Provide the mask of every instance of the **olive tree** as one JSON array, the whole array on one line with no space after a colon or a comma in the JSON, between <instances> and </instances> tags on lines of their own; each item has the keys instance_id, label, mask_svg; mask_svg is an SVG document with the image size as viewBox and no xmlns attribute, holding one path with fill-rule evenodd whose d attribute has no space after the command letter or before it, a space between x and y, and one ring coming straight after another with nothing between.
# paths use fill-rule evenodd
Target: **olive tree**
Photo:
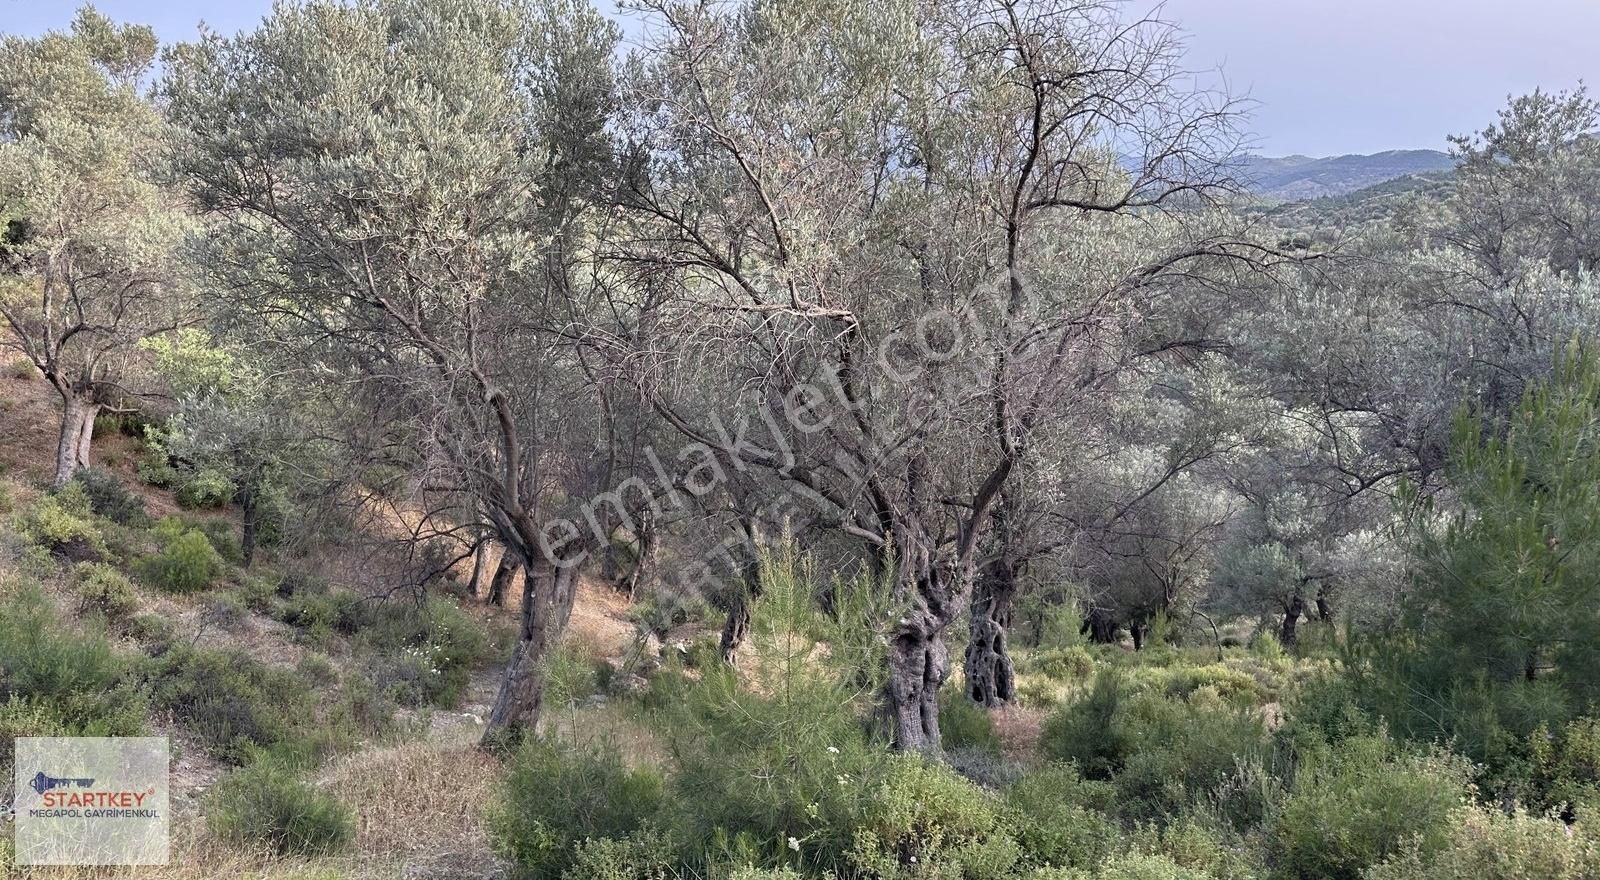
<instances>
[{"instance_id":1,"label":"olive tree","mask_svg":"<svg viewBox=\"0 0 1600 880\"><path fill-rule=\"evenodd\" d=\"M54 484L59 488L88 463L95 418L102 408L126 401L139 366L139 342L184 324L189 306L174 271L174 254L188 226L185 215L154 180L147 161L157 154L164 134L160 114L139 89L158 48L153 30L140 26L119 26L87 7L78 14L68 32L52 32L37 38L5 37L0 43L0 317L7 332L0 334L0 350L17 351L41 372L61 399L62 418L55 459Z\"/></svg>"},{"instance_id":2,"label":"olive tree","mask_svg":"<svg viewBox=\"0 0 1600 880\"><path fill-rule=\"evenodd\" d=\"M361 0L351 3L318 1L278 6L257 31L230 39L212 35L172 52L163 91L183 135L172 151L172 163L211 227L207 264L240 316L305 366L302 375L354 400L386 449L404 453L438 533L481 528L526 566L520 638L489 719L486 738L537 723L543 691L542 660L569 617L578 572L595 539L579 527L578 503L597 487L592 455L598 438L588 411L595 382L583 368L581 348L592 289L582 268L594 184L603 173L614 29L590 8L567 0Z\"/></svg>"},{"instance_id":3,"label":"olive tree","mask_svg":"<svg viewBox=\"0 0 1600 880\"><path fill-rule=\"evenodd\" d=\"M1206 200L1227 181L1216 159L1229 153L1235 107L1224 98L1191 88L1174 29L1158 20L1130 20L1119 5L1070 0L1030 3L975 0L950 4L754 2L732 6L651 2L656 31L628 83L624 132L634 146L620 199L628 225L607 255L618 283L632 285L651 318L616 344L616 359L690 444L714 451L716 468L759 473L809 499L827 526L888 563L898 612L890 623L886 707L900 748L938 750L938 692L950 670L945 630L966 610L990 513L1062 407L1117 375L1128 339L1163 309L1178 280L1256 253L1222 232Z\"/></svg>"}]
</instances>

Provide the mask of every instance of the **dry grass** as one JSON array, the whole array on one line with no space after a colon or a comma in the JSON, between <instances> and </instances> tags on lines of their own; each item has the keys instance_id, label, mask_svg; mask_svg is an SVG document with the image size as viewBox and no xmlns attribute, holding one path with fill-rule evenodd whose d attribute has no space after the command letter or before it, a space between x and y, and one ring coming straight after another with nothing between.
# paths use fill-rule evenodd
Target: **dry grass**
<instances>
[{"instance_id":1,"label":"dry grass","mask_svg":"<svg viewBox=\"0 0 1600 880\"><path fill-rule=\"evenodd\" d=\"M1019 706L1011 706L991 713L996 732L1000 739L1003 751L1009 757L1019 760L1026 759L1036 754L1047 711Z\"/></svg>"},{"instance_id":2,"label":"dry grass","mask_svg":"<svg viewBox=\"0 0 1600 880\"><path fill-rule=\"evenodd\" d=\"M427 743L410 743L365 751L337 760L323 775L322 786L357 811L356 850L362 863L425 866L436 871L447 870L438 876L476 876L496 863L483 824L483 806L489 802L494 781L502 775L500 761L476 749L447 750Z\"/></svg>"},{"instance_id":3,"label":"dry grass","mask_svg":"<svg viewBox=\"0 0 1600 880\"><path fill-rule=\"evenodd\" d=\"M57 866L0 868L0 877L17 880L223 880L342 880L354 877L399 877L399 871L388 874L358 874L350 872L358 863L348 859L326 859L310 860L284 857L272 852L253 850L222 841L209 834L200 821L196 820L174 827L170 863L162 866Z\"/></svg>"},{"instance_id":4,"label":"dry grass","mask_svg":"<svg viewBox=\"0 0 1600 880\"><path fill-rule=\"evenodd\" d=\"M665 767L671 762L670 749L654 729L642 721L638 715L627 706L609 705L572 710L548 709L541 720L541 731L548 736L576 742L607 742L615 746L628 764L634 767L650 766Z\"/></svg>"}]
</instances>

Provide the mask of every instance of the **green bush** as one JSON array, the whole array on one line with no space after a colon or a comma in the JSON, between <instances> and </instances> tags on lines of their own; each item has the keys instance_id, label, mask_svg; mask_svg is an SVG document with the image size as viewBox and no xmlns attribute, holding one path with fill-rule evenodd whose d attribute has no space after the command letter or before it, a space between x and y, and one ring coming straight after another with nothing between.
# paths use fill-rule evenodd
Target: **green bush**
<instances>
[{"instance_id":1,"label":"green bush","mask_svg":"<svg viewBox=\"0 0 1600 880\"><path fill-rule=\"evenodd\" d=\"M373 655L370 664L374 679L404 705L453 706L459 702L473 670L500 655L478 622L453 601L431 597L422 607L412 603L387 603L371 611L370 624L360 632L360 643ZM342 616L334 618L334 628L342 628ZM365 608L354 608L350 614L367 613Z\"/></svg>"},{"instance_id":2,"label":"green bush","mask_svg":"<svg viewBox=\"0 0 1600 880\"><path fill-rule=\"evenodd\" d=\"M73 584L78 600L78 611L80 615L97 614L109 622L119 624L126 622L138 608L139 604L137 593L128 578L118 570L106 564L85 562L76 566L73 571Z\"/></svg>"},{"instance_id":3,"label":"green bush","mask_svg":"<svg viewBox=\"0 0 1600 880\"><path fill-rule=\"evenodd\" d=\"M155 586L172 593L185 594L207 589L223 570L224 562L207 537L197 530L187 529L182 523L168 517L158 525L157 535L161 545L160 551L140 561L140 575Z\"/></svg>"},{"instance_id":4,"label":"green bush","mask_svg":"<svg viewBox=\"0 0 1600 880\"><path fill-rule=\"evenodd\" d=\"M54 555L75 560L93 560L105 557L108 553L102 531L95 522L89 499L82 483L73 481L59 491L43 496L21 514L18 523L18 531L25 537Z\"/></svg>"},{"instance_id":5,"label":"green bush","mask_svg":"<svg viewBox=\"0 0 1600 880\"><path fill-rule=\"evenodd\" d=\"M225 653L172 644L151 661L149 673L156 701L201 737L220 759L243 765L264 751L292 760L314 765L334 749L338 732L318 723L315 713L316 704L308 685L294 672L265 666L242 652Z\"/></svg>"},{"instance_id":6,"label":"green bush","mask_svg":"<svg viewBox=\"0 0 1600 880\"><path fill-rule=\"evenodd\" d=\"M844 861L864 876L890 880L928 876L930 870L940 871L939 875L974 880L1011 877L1021 854L1016 841L1006 832L998 799L941 765L904 754L893 759L888 772L871 797L861 801L862 813L854 819L853 842Z\"/></svg>"},{"instance_id":7,"label":"green bush","mask_svg":"<svg viewBox=\"0 0 1600 880\"><path fill-rule=\"evenodd\" d=\"M1443 849L1470 793L1467 781L1471 768L1459 759L1438 755L1405 755L1385 738L1350 738L1328 755L1301 770L1269 829L1268 854L1278 876L1306 880L1356 880L1368 868L1411 846L1424 859Z\"/></svg>"},{"instance_id":8,"label":"green bush","mask_svg":"<svg viewBox=\"0 0 1600 880\"><path fill-rule=\"evenodd\" d=\"M1109 783L1085 780L1072 765L1049 765L1026 775L1006 791L1005 798L1015 836L1027 863L1035 867L1080 868L1089 869L1101 864L1116 847L1119 839L1118 829L1103 814L1114 802L1115 792Z\"/></svg>"},{"instance_id":9,"label":"green bush","mask_svg":"<svg viewBox=\"0 0 1600 880\"><path fill-rule=\"evenodd\" d=\"M299 855L322 855L345 849L354 837L355 821L353 812L338 800L297 777L292 771L268 762L260 762L223 777L209 792L207 818L212 830L222 838L271 847L280 853Z\"/></svg>"},{"instance_id":10,"label":"green bush","mask_svg":"<svg viewBox=\"0 0 1600 880\"><path fill-rule=\"evenodd\" d=\"M1284 659L1287 655L1283 646L1276 635L1269 630L1261 630L1253 639L1250 644L1251 653L1255 656L1265 660L1274 661Z\"/></svg>"},{"instance_id":11,"label":"green bush","mask_svg":"<svg viewBox=\"0 0 1600 880\"><path fill-rule=\"evenodd\" d=\"M1084 641L1083 628L1084 619L1082 609L1076 601L1067 601L1056 604L1048 604L1037 609L1038 631L1037 648L1045 652L1057 651L1083 646Z\"/></svg>"},{"instance_id":12,"label":"green bush","mask_svg":"<svg viewBox=\"0 0 1600 880\"><path fill-rule=\"evenodd\" d=\"M992 718L984 708L967 699L965 695L955 688L946 688L940 696L939 725L942 744L947 749L977 749L997 754L1001 748L1001 742Z\"/></svg>"},{"instance_id":13,"label":"green bush","mask_svg":"<svg viewBox=\"0 0 1600 880\"><path fill-rule=\"evenodd\" d=\"M1542 725L1528 737L1526 749L1528 755L1526 781L1519 785L1503 785L1524 802L1541 808L1569 810L1579 821L1590 822L1600 814L1600 719L1580 718L1568 723L1553 733Z\"/></svg>"},{"instance_id":14,"label":"green bush","mask_svg":"<svg viewBox=\"0 0 1600 880\"><path fill-rule=\"evenodd\" d=\"M1444 847L1432 855L1413 842L1387 861L1367 871L1363 880L1591 880L1600 875L1600 847L1582 825L1572 829L1555 819L1493 809L1471 809L1452 830Z\"/></svg>"},{"instance_id":15,"label":"green bush","mask_svg":"<svg viewBox=\"0 0 1600 880\"><path fill-rule=\"evenodd\" d=\"M144 500L131 492L114 473L97 468L85 468L74 474L74 481L82 485L92 512L121 525L144 526L149 520Z\"/></svg>"},{"instance_id":16,"label":"green bush","mask_svg":"<svg viewBox=\"0 0 1600 880\"><path fill-rule=\"evenodd\" d=\"M1131 830L1125 841L1126 852L1164 857L1187 869L1225 880L1257 880L1267 874L1259 846L1259 837L1254 833L1242 837L1234 834L1231 829L1219 828L1209 819L1195 814L1164 825L1141 825Z\"/></svg>"},{"instance_id":17,"label":"green bush","mask_svg":"<svg viewBox=\"0 0 1600 880\"><path fill-rule=\"evenodd\" d=\"M1224 809L1230 821L1243 827L1261 819L1266 809L1266 793L1255 786L1240 784L1240 775L1269 758L1270 744L1261 720L1252 712L1231 707L1209 688L1195 694L1211 693L1210 700L1177 700L1150 691L1127 694L1121 673L1113 671L1099 675L1091 693L1076 703L1062 707L1047 720L1041 743L1048 757L1080 766L1090 778L1111 779L1119 794L1117 813L1127 820L1144 821L1172 818L1199 801Z\"/></svg>"},{"instance_id":18,"label":"green bush","mask_svg":"<svg viewBox=\"0 0 1600 880\"><path fill-rule=\"evenodd\" d=\"M545 702L547 706L570 707L600 690L600 678L596 664L566 643L561 643L551 652L546 662Z\"/></svg>"},{"instance_id":19,"label":"green bush","mask_svg":"<svg viewBox=\"0 0 1600 880\"><path fill-rule=\"evenodd\" d=\"M1107 669L1098 674L1089 693L1074 702L1062 706L1050 715L1043 728L1040 745L1047 756L1077 765L1088 779L1107 779L1122 767L1132 746L1118 739L1122 732L1117 723L1117 715L1125 699L1121 673L1115 669Z\"/></svg>"},{"instance_id":20,"label":"green bush","mask_svg":"<svg viewBox=\"0 0 1600 880\"><path fill-rule=\"evenodd\" d=\"M1203 688L1210 688L1229 703L1246 707L1258 705L1264 701L1258 682L1253 676L1246 672L1219 663L1200 666L1179 665L1168 669L1164 692L1169 696L1187 699Z\"/></svg>"},{"instance_id":21,"label":"green bush","mask_svg":"<svg viewBox=\"0 0 1600 880\"><path fill-rule=\"evenodd\" d=\"M162 441L161 431L153 426L146 426L140 456L135 469L139 478L147 484L160 488L170 488L178 482L180 476L177 470L173 467L169 453Z\"/></svg>"},{"instance_id":22,"label":"green bush","mask_svg":"<svg viewBox=\"0 0 1600 880\"><path fill-rule=\"evenodd\" d=\"M234 593L222 593L205 598L201 608L200 619L204 625L230 631L239 629L248 618L249 612L242 598Z\"/></svg>"},{"instance_id":23,"label":"green bush","mask_svg":"<svg viewBox=\"0 0 1600 880\"><path fill-rule=\"evenodd\" d=\"M1077 681L1086 679L1094 673L1095 661L1089 651L1081 645L1073 645L1064 648L1041 650L1029 656L1024 665L1025 672L1039 674L1056 681Z\"/></svg>"},{"instance_id":24,"label":"green bush","mask_svg":"<svg viewBox=\"0 0 1600 880\"><path fill-rule=\"evenodd\" d=\"M1167 856L1153 854L1131 853L1112 860L1093 876L1098 880L1212 880L1212 875L1200 870L1182 866ZM1074 880L1089 880L1090 874L1074 872L1060 876Z\"/></svg>"},{"instance_id":25,"label":"green bush","mask_svg":"<svg viewBox=\"0 0 1600 880\"><path fill-rule=\"evenodd\" d=\"M184 515L175 518L188 529L198 531L206 536L207 540L222 558L231 564L243 564L243 555L239 537L233 522L225 517Z\"/></svg>"},{"instance_id":26,"label":"green bush","mask_svg":"<svg viewBox=\"0 0 1600 880\"><path fill-rule=\"evenodd\" d=\"M674 629L688 624L707 620L711 615L711 608L702 598L670 590L656 590L635 605L629 614L639 631L664 638Z\"/></svg>"},{"instance_id":27,"label":"green bush","mask_svg":"<svg viewBox=\"0 0 1600 880\"><path fill-rule=\"evenodd\" d=\"M562 875L562 880L675 880L679 875L674 869L676 856L671 839L666 835L647 830L626 839L598 838L586 839L577 845L571 865Z\"/></svg>"},{"instance_id":28,"label":"green bush","mask_svg":"<svg viewBox=\"0 0 1600 880\"><path fill-rule=\"evenodd\" d=\"M497 850L514 864L516 876L536 880L560 878L577 859L577 847L585 840L606 838L617 842L644 838L661 812L666 792L661 776L650 769L628 769L616 749L606 744L582 746L529 737L512 758L488 821Z\"/></svg>"},{"instance_id":29,"label":"green bush","mask_svg":"<svg viewBox=\"0 0 1600 880\"><path fill-rule=\"evenodd\" d=\"M232 501L234 492L233 483L226 474L218 470L207 468L193 473L182 479L176 493L176 499L181 507L188 509L213 509L225 506Z\"/></svg>"},{"instance_id":30,"label":"green bush","mask_svg":"<svg viewBox=\"0 0 1600 880\"><path fill-rule=\"evenodd\" d=\"M126 633L137 640L151 645L164 646L174 641L176 637L176 628L170 619L154 613L139 613L133 615L126 623Z\"/></svg>"},{"instance_id":31,"label":"green bush","mask_svg":"<svg viewBox=\"0 0 1600 880\"><path fill-rule=\"evenodd\" d=\"M324 588L320 591L300 590L282 600L274 609L274 616L285 624L304 630L323 630L353 636L377 620L377 614L372 603L349 591Z\"/></svg>"},{"instance_id":32,"label":"green bush","mask_svg":"<svg viewBox=\"0 0 1600 880\"><path fill-rule=\"evenodd\" d=\"M129 665L114 652L106 635L93 627L75 628L64 625L40 589L30 586L17 590L0 601L0 700L8 704L7 716L13 726L26 720L40 730L54 731L59 735L92 736L137 735L143 730L146 708Z\"/></svg>"},{"instance_id":33,"label":"green bush","mask_svg":"<svg viewBox=\"0 0 1600 880\"><path fill-rule=\"evenodd\" d=\"M319 685L326 685L337 681L338 677L337 671L332 662L326 655L314 652L307 652L300 659L296 667L299 673L313 683Z\"/></svg>"}]
</instances>

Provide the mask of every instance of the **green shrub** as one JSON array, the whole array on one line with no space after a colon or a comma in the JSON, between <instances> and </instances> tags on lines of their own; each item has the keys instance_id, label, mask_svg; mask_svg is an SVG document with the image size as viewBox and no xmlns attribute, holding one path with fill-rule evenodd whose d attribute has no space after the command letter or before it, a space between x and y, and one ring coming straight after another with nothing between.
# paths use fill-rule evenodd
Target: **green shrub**
<instances>
[{"instance_id":1,"label":"green shrub","mask_svg":"<svg viewBox=\"0 0 1600 880\"><path fill-rule=\"evenodd\" d=\"M170 644L176 638L176 629L171 620L154 613L140 613L132 616L126 623L126 633L141 642L159 646Z\"/></svg>"},{"instance_id":2,"label":"green shrub","mask_svg":"<svg viewBox=\"0 0 1600 880\"><path fill-rule=\"evenodd\" d=\"M1213 819L1201 811L1164 825L1145 824L1131 829L1124 840L1125 852L1162 856L1183 867L1222 880L1258 880L1268 875L1259 843L1259 834L1254 831L1241 836L1231 829L1217 826Z\"/></svg>"},{"instance_id":3,"label":"green shrub","mask_svg":"<svg viewBox=\"0 0 1600 880\"><path fill-rule=\"evenodd\" d=\"M361 676L349 676L342 683L335 712L338 719L346 722L355 729L369 736L382 736L393 732L397 728L396 715L398 707L390 695L383 692L371 681Z\"/></svg>"},{"instance_id":4,"label":"green shrub","mask_svg":"<svg viewBox=\"0 0 1600 880\"><path fill-rule=\"evenodd\" d=\"M182 479L176 493L176 499L181 507L188 509L213 509L225 506L233 500L234 486L227 474L219 470L204 468Z\"/></svg>"},{"instance_id":5,"label":"green shrub","mask_svg":"<svg viewBox=\"0 0 1600 880\"><path fill-rule=\"evenodd\" d=\"M85 468L74 474L74 481L82 486L92 512L121 525L142 526L148 524L149 519L143 499L129 491L115 474L98 468Z\"/></svg>"},{"instance_id":6,"label":"green shrub","mask_svg":"<svg viewBox=\"0 0 1600 880\"><path fill-rule=\"evenodd\" d=\"M536 880L560 878L574 862L577 846L586 840L604 838L622 842L650 833L651 823L659 816L664 802L664 782L653 769L628 769L616 749L608 745L579 746L530 737L513 756L488 821L497 850L514 864L516 876Z\"/></svg>"},{"instance_id":7,"label":"green shrub","mask_svg":"<svg viewBox=\"0 0 1600 880\"><path fill-rule=\"evenodd\" d=\"M243 555L239 537L233 522L225 517L185 515L174 518L188 530L201 532L221 557L228 562L234 564L243 564Z\"/></svg>"},{"instance_id":8,"label":"green shrub","mask_svg":"<svg viewBox=\"0 0 1600 880\"><path fill-rule=\"evenodd\" d=\"M1116 724L1118 712L1124 700L1124 690L1120 671L1108 668L1097 675L1089 693L1076 701L1062 706L1047 719L1041 737L1041 747L1047 756L1075 764L1090 779L1107 779L1122 766L1130 749L1129 745L1119 740L1120 729Z\"/></svg>"},{"instance_id":9,"label":"green shrub","mask_svg":"<svg viewBox=\"0 0 1600 880\"><path fill-rule=\"evenodd\" d=\"M293 672L265 666L242 652L226 653L173 644L151 662L150 676L156 701L198 734L219 758L243 765L263 751L314 765L332 751L335 743L327 739L337 733L317 723L314 697L304 680Z\"/></svg>"},{"instance_id":10,"label":"green shrub","mask_svg":"<svg viewBox=\"0 0 1600 880\"><path fill-rule=\"evenodd\" d=\"M1056 764L1027 774L1006 791L1005 798L1015 835L1026 863L1036 867L1089 868L1102 864L1118 843L1118 830L1102 812L1114 802L1115 792L1109 783L1084 780L1073 766Z\"/></svg>"},{"instance_id":11,"label":"green shrub","mask_svg":"<svg viewBox=\"0 0 1600 880\"><path fill-rule=\"evenodd\" d=\"M1261 630L1250 643L1251 654L1264 660L1280 660L1287 656L1282 644L1274 633L1268 630Z\"/></svg>"},{"instance_id":12,"label":"green shrub","mask_svg":"<svg viewBox=\"0 0 1600 880\"><path fill-rule=\"evenodd\" d=\"M88 497L81 482L70 482L60 490L42 497L19 516L18 530L22 535L54 555L75 560L95 560L108 555L102 532L94 520Z\"/></svg>"},{"instance_id":13,"label":"green shrub","mask_svg":"<svg viewBox=\"0 0 1600 880\"><path fill-rule=\"evenodd\" d=\"M275 607L274 616L285 624L304 630L322 629L347 635L354 635L377 620L372 604L355 594L344 590L330 590L325 587L319 592L304 590L293 593Z\"/></svg>"},{"instance_id":14,"label":"green shrub","mask_svg":"<svg viewBox=\"0 0 1600 880\"><path fill-rule=\"evenodd\" d=\"M181 522L168 518L158 525L157 534L162 546L158 552L142 560L139 567L141 576L154 585L169 592L181 594L193 593L208 588L222 572L224 562L205 535L199 531L185 528Z\"/></svg>"},{"instance_id":15,"label":"green shrub","mask_svg":"<svg viewBox=\"0 0 1600 880\"><path fill-rule=\"evenodd\" d=\"M1388 740L1377 738L1350 738L1322 760L1301 769L1269 828L1268 853L1279 877L1307 880L1357 880L1363 871L1410 846L1424 859L1444 848L1468 796L1469 767L1459 760L1438 755L1418 756L1398 752Z\"/></svg>"},{"instance_id":16,"label":"green shrub","mask_svg":"<svg viewBox=\"0 0 1600 880\"><path fill-rule=\"evenodd\" d=\"M292 771L268 762L260 762L223 777L209 792L207 817L213 831L222 838L271 847L280 853L299 855L322 855L344 849L354 837L355 821L353 812L338 800L297 777Z\"/></svg>"},{"instance_id":17,"label":"green shrub","mask_svg":"<svg viewBox=\"0 0 1600 880\"><path fill-rule=\"evenodd\" d=\"M1528 737L1526 750L1528 754L1526 782L1518 786L1502 785L1525 802L1541 807L1568 810L1580 821L1590 822L1600 814L1600 719L1580 718L1565 724L1555 734L1542 725Z\"/></svg>"},{"instance_id":18,"label":"green shrub","mask_svg":"<svg viewBox=\"0 0 1600 880\"><path fill-rule=\"evenodd\" d=\"M1210 688L1229 703L1241 706L1254 706L1264 702L1260 687L1256 679L1248 673L1218 663L1201 666L1177 666L1167 670L1166 695L1186 699L1202 688Z\"/></svg>"},{"instance_id":19,"label":"green shrub","mask_svg":"<svg viewBox=\"0 0 1600 880\"><path fill-rule=\"evenodd\" d=\"M1017 843L1006 832L998 799L942 766L911 755L896 756L884 780L862 805L862 813L855 819L852 845L845 862L865 876L886 879L924 877L929 870L939 870L943 876L974 879L1010 877L1020 855Z\"/></svg>"},{"instance_id":20,"label":"green shrub","mask_svg":"<svg viewBox=\"0 0 1600 880\"><path fill-rule=\"evenodd\" d=\"M1185 867L1163 855L1131 853L1109 861L1095 877L1099 880L1212 880L1211 875L1203 871ZM1088 875L1076 874L1070 876L1088 879Z\"/></svg>"},{"instance_id":21,"label":"green shrub","mask_svg":"<svg viewBox=\"0 0 1600 880\"><path fill-rule=\"evenodd\" d=\"M571 865L562 875L562 880L675 880L679 876L674 869L676 856L670 836L646 830L626 839L598 838L586 839L577 845Z\"/></svg>"},{"instance_id":22,"label":"green shrub","mask_svg":"<svg viewBox=\"0 0 1600 880\"><path fill-rule=\"evenodd\" d=\"M73 571L73 582L78 601L77 606L79 615L98 614L109 622L118 624L126 622L139 607L138 596L132 584L126 576L116 569L106 564L85 562L76 566Z\"/></svg>"},{"instance_id":23,"label":"green shrub","mask_svg":"<svg viewBox=\"0 0 1600 880\"><path fill-rule=\"evenodd\" d=\"M688 624L707 620L711 615L710 606L700 597L669 590L656 590L634 606L630 615L638 631L664 638L674 629Z\"/></svg>"},{"instance_id":24,"label":"green shrub","mask_svg":"<svg viewBox=\"0 0 1600 880\"><path fill-rule=\"evenodd\" d=\"M301 657L296 667L299 673L315 684L320 685L326 685L334 682L338 679L337 671L332 662L326 655L309 651Z\"/></svg>"},{"instance_id":25,"label":"green shrub","mask_svg":"<svg viewBox=\"0 0 1600 880\"><path fill-rule=\"evenodd\" d=\"M750 865L744 865L733 870L728 876L728 880L808 880L792 869L787 867L771 869L761 868Z\"/></svg>"},{"instance_id":26,"label":"green shrub","mask_svg":"<svg viewBox=\"0 0 1600 880\"><path fill-rule=\"evenodd\" d=\"M596 664L566 643L562 643L551 653L546 662L545 703L550 706L569 707L597 692L600 684Z\"/></svg>"},{"instance_id":27,"label":"green shrub","mask_svg":"<svg viewBox=\"0 0 1600 880\"><path fill-rule=\"evenodd\" d=\"M1312 748L1320 744L1337 744L1351 737L1376 735L1379 731L1378 722L1359 706L1354 690L1345 676L1324 676L1308 682L1298 690L1288 706L1288 721L1278 733L1279 739L1292 744L1295 751Z\"/></svg>"},{"instance_id":28,"label":"green shrub","mask_svg":"<svg viewBox=\"0 0 1600 880\"><path fill-rule=\"evenodd\" d=\"M25 587L0 600L0 701L7 702L11 724L25 718L43 729L56 731L61 735L90 736L138 735L143 729L146 712L144 698L137 688L129 665L114 652L105 634L92 627L72 628L61 622L43 592L36 587Z\"/></svg>"},{"instance_id":29,"label":"green shrub","mask_svg":"<svg viewBox=\"0 0 1600 880\"><path fill-rule=\"evenodd\" d=\"M1045 652L1057 651L1084 646L1082 609L1076 601L1067 601L1056 604L1046 605L1037 611L1039 622L1037 648Z\"/></svg>"},{"instance_id":30,"label":"green shrub","mask_svg":"<svg viewBox=\"0 0 1600 880\"><path fill-rule=\"evenodd\" d=\"M204 625L231 631L240 628L248 617L249 612L241 598L234 593L223 593L206 598L201 608L200 619Z\"/></svg>"},{"instance_id":31,"label":"green shrub","mask_svg":"<svg viewBox=\"0 0 1600 880\"><path fill-rule=\"evenodd\" d=\"M1199 801L1223 808L1230 820L1242 827L1259 820L1267 809L1266 793L1253 786L1238 784L1240 774L1269 757L1270 745L1262 722L1254 713L1233 708L1208 688L1196 693L1211 693L1211 699L1184 701L1149 692L1127 693L1120 672L1102 672L1089 696L1058 710L1047 720L1041 741L1047 756L1079 766L1091 778L1112 780L1119 794L1117 811L1125 820L1144 821L1171 818Z\"/></svg>"},{"instance_id":32,"label":"green shrub","mask_svg":"<svg viewBox=\"0 0 1600 880\"><path fill-rule=\"evenodd\" d=\"M178 482L180 475L173 466L168 451L163 443L160 430L153 426L146 426L140 456L135 469L139 478L147 484L160 488L170 488Z\"/></svg>"},{"instance_id":33,"label":"green shrub","mask_svg":"<svg viewBox=\"0 0 1600 880\"><path fill-rule=\"evenodd\" d=\"M452 601L433 597L420 607L413 603L388 603L373 610L370 624L361 633L361 644L373 654L371 664L373 677L405 705L455 706L465 691L471 671L499 655L479 623ZM342 618L336 618L333 625L339 629Z\"/></svg>"},{"instance_id":34,"label":"green shrub","mask_svg":"<svg viewBox=\"0 0 1600 880\"><path fill-rule=\"evenodd\" d=\"M1001 748L1001 742L992 718L984 708L967 699L964 694L953 688L946 688L940 696L939 725L941 740L946 749L977 749L997 754Z\"/></svg>"},{"instance_id":35,"label":"green shrub","mask_svg":"<svg viewBox=\"0 0 1600 880\"><path fill-rule=\"evenodd\" d=\"M1440 851L1430 854L1414 842L1387 861L1367 871L1364 880L1591 880L1600 874L1600 848L1584 827L1572 829L1555 819L1493 809L1473 809L1466 812L1461 822L1451 829L1448 841Z\"/></svg>"},{"instance_id":36,"label":"green shrub","mask_svg":"<svg viewBox=\"0 0 1600 880\"><path fill-rule=\"evenodd\" d=\"M1093 657L1087 649L1080 645L1073 645L1065 648L1041 650L1028 657L1024 665L1025 671L1038 674L1057 681L1077 681L1086 679L1094 673L1095 665Z\"/></svg>"}]
</instances>

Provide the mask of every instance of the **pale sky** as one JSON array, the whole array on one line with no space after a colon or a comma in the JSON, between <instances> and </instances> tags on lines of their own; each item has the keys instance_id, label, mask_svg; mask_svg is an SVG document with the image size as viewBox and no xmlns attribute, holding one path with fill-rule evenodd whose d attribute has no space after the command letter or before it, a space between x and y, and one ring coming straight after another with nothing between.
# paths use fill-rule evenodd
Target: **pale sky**
<instances>
[{"instance_id":1,"label":"pale sky","mask_svg":"<svg viewBox=\"0 0 1600 880\"><path fill-rule=\"evenodd\" d=\"M1220 68L1232 90L1258 101L1251 122L1259 153L1329 155L1403 148L1445 148L1445 135L1476 130L1490 122L1508 94L1522 94L1538 86L1559 91L1587 78L1600 91L1600 0L1166 0L1165 16L1181 23L1190 36L1189 66L1199 69ZM271 0L99 0L97 7L115 19L150 23L168 41L193 37L200 19L227 33L251 25L267 12ZM32 35L67 24L77 4L74 0L0 0L0 31Z\"/></svg>"}]
</instances>

